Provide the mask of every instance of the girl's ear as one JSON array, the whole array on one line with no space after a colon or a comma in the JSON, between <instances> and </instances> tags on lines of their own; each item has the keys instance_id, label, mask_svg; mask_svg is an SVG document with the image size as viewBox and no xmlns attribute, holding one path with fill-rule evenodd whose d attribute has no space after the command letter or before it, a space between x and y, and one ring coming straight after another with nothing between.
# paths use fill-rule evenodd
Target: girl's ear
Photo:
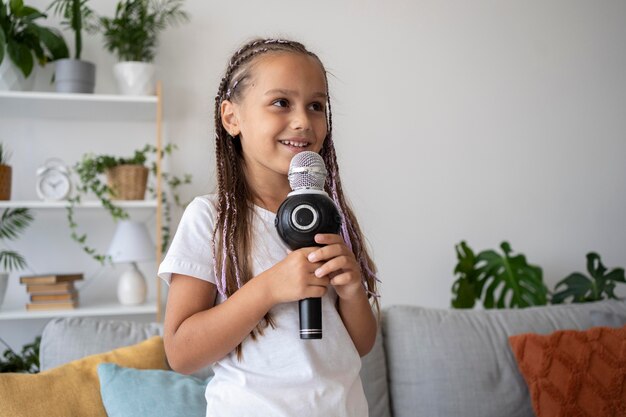
<instances>
[{"instance_id":1,"label":"girl's ear","mask_svg":"<svg viewBox=\"0 0 626 417\"><path fill-rule=\"evenodd\" d=\"M240 134L240 130L238 116L238 109L236 105L229 100L224 100L221 104L221 120L224 127L230 135L234 137Z\"/></svg>"}]
</instances>

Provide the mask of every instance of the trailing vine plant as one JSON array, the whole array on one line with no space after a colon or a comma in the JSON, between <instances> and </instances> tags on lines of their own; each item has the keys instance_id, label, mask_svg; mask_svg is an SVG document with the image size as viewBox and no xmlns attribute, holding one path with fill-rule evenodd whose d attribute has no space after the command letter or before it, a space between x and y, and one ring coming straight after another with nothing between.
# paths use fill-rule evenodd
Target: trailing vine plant
<instances>
[{"instance_id":1,"label":"trailing vine plant","mask_svg":"<svg viewBox=\"0 0 626 417\"><path fill-rule=\"evenodd\" d=\"M94 194L115 221L129 219L129 214L125 209L114 202L115 191L110 188L107 183L100 180L107 170L120 165L146 165L149 153L156 156L157 147L148 144L141 149L135 151L133 156L128 158L109 155L103 155L85 154L82 159L74 167L79 179L74 196L68 199L67 216L71 238L80 245L84 252L100 263L110 262L110 256L101 253L87 242L87 233L79 231L79 227L75 218L75 208L81 204L83 196L90 192ZM161 201L163 209L162 238L162 251L165 251L170 239L170 230L171 212L169 191L174 202L178 206L182 206L177 190L180 186L191 183L191 175L185 173L182 178L161 170L163 188L161 196ZM176 146L168 143L161 151L161 156L170 155ZM156 179L157 169L156 158L148 163L149 170ZM156 186L148 184L147 190L153 199L157 197Z\"/></svg>"}]
</instances>

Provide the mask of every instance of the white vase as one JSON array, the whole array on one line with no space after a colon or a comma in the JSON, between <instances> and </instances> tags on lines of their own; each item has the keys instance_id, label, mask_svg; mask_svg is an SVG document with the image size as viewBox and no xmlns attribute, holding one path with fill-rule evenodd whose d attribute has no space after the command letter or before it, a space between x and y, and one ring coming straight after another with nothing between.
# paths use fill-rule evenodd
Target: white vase
<instances>
[{"instance_id":1,"label":"white vase","mask_svg":"<svg viewBox=\"0 0 626 417\"><path fill-rule=\"evenodd\" d=\"M119 92L123 95L155 95L156 91L156 68L154 64L143 62L128 61L115 64L113 70L118 86Z\"/></svg>"},{"instance_id":2,"label":"white vase","mask_svg":"<svg viewBox=\"0 0 626 417\"><path fill-rule=\"evenodd\" d=\"M15 65L6 52L3 60L0 64L0 91L31 91L34 85L34 81L37 65L35 64L31 73L28 78L25 77L19 68Z\"/></svg>"},{"instance_id":3,"label":"white vase","mask_svg":"<svg viewBox=\"0 0 626 417\"><path fill-rule=\"evenodd\" d=\"M8 286L8 282L9 274L7 273L0 273L0 307L2 306L4 299Z\"/></svg>"}]
</instances>

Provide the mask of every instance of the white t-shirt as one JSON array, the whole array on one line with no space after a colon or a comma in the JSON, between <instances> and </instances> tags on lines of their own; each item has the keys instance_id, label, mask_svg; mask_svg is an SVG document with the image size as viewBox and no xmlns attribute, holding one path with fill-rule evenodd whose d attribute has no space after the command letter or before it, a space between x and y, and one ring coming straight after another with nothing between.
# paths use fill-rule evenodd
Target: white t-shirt
<instances>
[{"instance_id":1,"label":"white t-shirt","mask_svg":"<svg viewBox=\"0 0 626 417\"><path fill-rule=\"evenodd\" d=\"M367 417L368 409L359 374L361 363L359 355L335 307L337 293L331 287L322 300L323 338L316 340L301 340L299 334L298 302L278 304L270 310L277 328L266 327L262 336L258 335L256 341L249 336L242 343L243 360L239 362L234 351L213 364L215 375L206 388L207 416L268 417ZM167 254L159 268L159 276L169 284L172 273L189 275L215 284L211 243L216 217L216 195L208 195L195 198L186 209ZM290 251L278 235L274 225L275 214L254 205L252 228L252 261L253 277L258 275L286 257ZM225 301L219 296L217 303Z\"/></svg>"}]
</instances>

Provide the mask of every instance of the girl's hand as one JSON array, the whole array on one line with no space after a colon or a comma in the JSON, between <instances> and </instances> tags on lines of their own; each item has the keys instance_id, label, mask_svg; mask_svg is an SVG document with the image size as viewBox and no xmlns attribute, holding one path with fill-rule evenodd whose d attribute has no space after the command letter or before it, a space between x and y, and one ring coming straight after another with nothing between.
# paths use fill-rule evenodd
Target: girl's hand
<instances>
[{"instance_id":1,"label":"girl's hand","mask_svg":"<svg viewBox=\"0 0 626 417\"><path fill-rule=\"evenodd\" d=\"M339 297L345 300L349 300L354 299L363 293L362 279L360 271L360 267L353 253L346 245L342 237L337 234L316 234L315 241L320 244L327 245L320 248L314 248L308 255L308 259L312 265L320 262L324 263L314 271L319 280L325 277L330 278L330 283L335 289Z\"/></svg>"},{"instance_id":2,"label":"girl's hand","mask_svg":"<svg viewBox=\"0 0 626 417\"><path fill-rule=\"evenodd\" d=\"M326 294L330 279L329 277L325 277L319 278L315 275L315 271L322 266L322 262L310 262L307 256L319 248L314 247L299 249L288 254L286 258L269 269L263 274L267 274L267 283L269 286L269 294L274 304L296 301L306 298L317 297L321 297Z\"/></svg>"}]
</instances>

